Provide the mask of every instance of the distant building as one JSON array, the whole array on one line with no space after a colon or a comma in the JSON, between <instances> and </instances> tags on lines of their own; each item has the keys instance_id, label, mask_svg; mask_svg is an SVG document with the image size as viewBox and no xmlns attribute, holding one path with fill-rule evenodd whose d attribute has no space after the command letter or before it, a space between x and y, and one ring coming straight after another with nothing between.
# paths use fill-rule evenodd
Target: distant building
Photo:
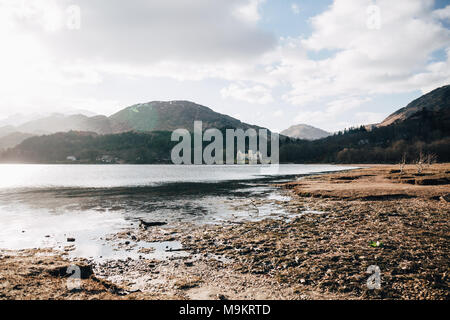
<instances>
[{"instance_id":1,"label":"distant building","mask_svg":"<svg viewBox=\"0 0 450 320\"><path fill-rule=\"evenodd\" d=\"M261 162L262 158L262 155L260 151L254 152L253 150L249 150L248 153L244 153L239 150L238 149L237 156L237 163L239 164L252 163L256 163Z\"/></svg>"},{"instance_id":2,"label":"distant building","mask_svg":"<svg viewBox=\"0 0 450 320\"><path fill-rule=\"evenodd\" d=\"M109 155L102 155L102 156L97 158L97 159L95 160L100 161L104 163L115 163L119 161L119 159L113 156Z\"/></svg>"},{"instance_id":3,"label":"distant building","mask_svg":"<svg viewBox=\"0 0 450 320\"><path fill-rule=\"evenodd\" d=\"M67 156L66 160L71 161L75 161L78 159L74 156Z\"/></svg>"}]
</instances>

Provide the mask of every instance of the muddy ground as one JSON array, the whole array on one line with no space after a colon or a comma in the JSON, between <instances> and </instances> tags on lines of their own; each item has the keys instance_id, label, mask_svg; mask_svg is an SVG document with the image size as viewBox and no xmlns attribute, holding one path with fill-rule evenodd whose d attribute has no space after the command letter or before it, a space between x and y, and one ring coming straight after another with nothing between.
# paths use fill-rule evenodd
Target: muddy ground
<instances>
[{"instance_id":1,"label":"muddy ground","mask_svg":"<svg viewBox=\"0 0 450 320\"><path fill-rule=\"evenodd\" d=\"M159 226L129 230L113 236L127 243L137 239L143 241L182 241L184 255L161 261L142 258L100 263L85 260L71 261L63 254L38 250L28 250L17 252L1 252L0 257L0 298L9 299L261 299L449 299L450 230L449 225L450 201L449 196L450 164L428 166L419 174L416 166L407 166L401 173L399 166L378 165L352 171L304 177L297 181L281 185L292 197L290 201L281 203L292 214L290 219L267 219L262 221L216 225L195 225ZM86 273L79 290L68 290L66 268L74 263L83 266ZM366 272L371 265L380 269L380 289L369 289L366 282L372 274ZM253 200L250 205L256 211L259 203Z\"/></svg>"}]
</instances>

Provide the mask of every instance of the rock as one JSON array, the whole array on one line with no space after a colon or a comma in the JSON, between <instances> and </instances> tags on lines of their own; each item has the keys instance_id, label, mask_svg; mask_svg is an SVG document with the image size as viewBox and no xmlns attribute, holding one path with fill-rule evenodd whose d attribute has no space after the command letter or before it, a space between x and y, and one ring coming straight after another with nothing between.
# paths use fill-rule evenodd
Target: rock
<instances>
[{"instance_id":1,"label":"rock","mask_svg":"<svg viewBox=\"0 0 450 320\"><path fill-rule=\"evenodd\" d=\"M77 274L76 271L72 271L77 267L78 267L80 272L79 277L80 275L80 279L87 279L91 277L94 274L92 266L84 264L80 265L74 266L61 266L57 267L47 270L47 272L51 275L55 277L66 277ZM71 272L67 272L70 267Z\"/></svg>"},{"instance_id":2,"label":"rock","mask_svg":"<svg viewBox=\"0 0 450 320\"><path fill-rule=\"evenodd\" d=\"M68 239L67 237L67 242L74 242L77 240L74 238L69 237Z\"/></svg>"},{"instance_id":3,"label":"rock","mask_svg":"<svg viewBox=\"0 0 450 320\"><path fill-rule=\"evenodd\" d=\"M139 219L140 223L140 226L144 228L145 229L147 229L149 227L158 226L162 226L168 224L165 222L147 222L141 219Z\"/></svg>"}]
</instances>

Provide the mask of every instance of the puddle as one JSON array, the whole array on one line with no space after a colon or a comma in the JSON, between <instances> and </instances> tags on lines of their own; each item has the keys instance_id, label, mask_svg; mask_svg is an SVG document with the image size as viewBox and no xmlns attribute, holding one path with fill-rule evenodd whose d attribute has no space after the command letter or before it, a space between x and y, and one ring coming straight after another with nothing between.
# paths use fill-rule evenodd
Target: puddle
<instances>
[{"instance_id":1,"label":"puddle","mask_svg":"<svg viewBox=\"0 0 450 320\"><path fill-rule=\"evenodd\" d=\"M288 202L292 200L292 197L281 193L282 192L273 192L269 194L266 199L268 200L272 200L284 202Z\"/></svg>"}]
</instances>

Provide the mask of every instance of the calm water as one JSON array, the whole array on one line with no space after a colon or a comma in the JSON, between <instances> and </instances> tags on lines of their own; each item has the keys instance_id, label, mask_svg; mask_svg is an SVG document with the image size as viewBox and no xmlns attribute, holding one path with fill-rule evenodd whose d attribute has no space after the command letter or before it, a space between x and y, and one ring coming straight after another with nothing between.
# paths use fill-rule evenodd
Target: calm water
<instances>
[{"instance_id":1,"label":"calm water","mask_svg":"<svg viewBox=\"0 0 450 320\"><path fill-rule=\"evenodd\" d=\"M106 235L137 226L137 219L144 219L150 221L165 221L169 225L180 222L207 223L223 223L228 221L262 219L268 217L282 217L287 214L278 201L289 201L288 197L279 190L270 186L270 183L292 180L307 174L342 170L350 168L330 165L281 165L277 167L249 166L186 166L164 165L0 165L0 249L18 249L44 247L61 248L72 243L66 243L68 237L76 238L74 255L97 258L117 258L132 254L132 251L123 252L102 240ZM266 201L258 207L257 216L254 210L249 210L249 199L262 199ZM147 243L142 246L159 248L158 244ZM180 245L174 242L175 247Z\"/></svg>"}]
</instances>

